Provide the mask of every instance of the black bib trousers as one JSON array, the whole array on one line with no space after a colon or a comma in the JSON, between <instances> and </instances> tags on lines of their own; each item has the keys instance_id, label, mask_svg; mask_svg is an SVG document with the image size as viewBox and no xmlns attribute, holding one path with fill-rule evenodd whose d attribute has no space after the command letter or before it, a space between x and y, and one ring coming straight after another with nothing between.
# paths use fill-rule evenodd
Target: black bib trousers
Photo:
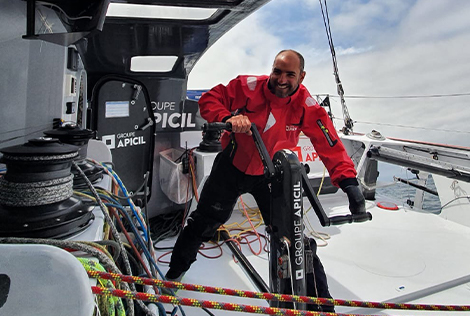
<instances>
[{"instance_id":1,"label":"black bib trousers","mask_svg":"<svg viewBox=\"0 0 470 316\"><path fill-rule=\"evenodd\" d=\"M265 224L270 225L270 191L267 180L263 175L257 176L247 175L237 169L232 164L227 149L216 156L211 172L203 187L197 207L188 217L187 224L179 236L173 249L168 275L177 276L188 270L191 264L195 261L200 245L212 239L220 226L228 221L240 195L250 193L254 198L259 208ZM331 298L328 288L326 276L322 265L314 250L313 273L307 275L307 295L316 297ZM333 307L323 305L323 311L334 311ZM312 244L316 241L310 239ZM319 310L319 307L313 308L315 310ZM316 248L316 244L312 246Z\"/></svg>"}]
</instances>

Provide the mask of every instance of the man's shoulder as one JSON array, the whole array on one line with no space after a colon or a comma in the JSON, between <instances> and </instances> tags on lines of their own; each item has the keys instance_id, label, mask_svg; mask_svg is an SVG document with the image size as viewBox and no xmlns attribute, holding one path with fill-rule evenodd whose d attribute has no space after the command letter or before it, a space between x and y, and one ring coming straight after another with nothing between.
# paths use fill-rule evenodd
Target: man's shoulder
<instances>
[{"instance_id":1,"label":"man's shoulder","mask_svg":"<svg viewBox=\"0 0 470 316\"><path fill-rule=\"evenodd\" d=\"M246 81L249 80L254 80L263 81L269 78L269 76L267 75L239 75L235 78L238 80Z\"/></svg>"},{"instance_id":2,"label":"man's shoulder","mask_svg":"<svg viewBox=\"0 0 470 316\"><path fill-rule=\"evenodd\" d=\"M246 85L248 86L254 83L258 84L260 82L266 82L269 77L270 76L264 75L240 75L236 77L236 80L240 81L242 84L242 85Z\"/></svg>"},{"instance_id":3,"label":"man's shoulder","mask_svg":"<svg viewBox=\"0 0 470 316\"><path fill-rule=\"evenodd\" d=\"M240 89L240 88L247 94L253 93L257 91L263 87L266 83L269 76L263 75L239 75L231 81L229 85L232 87L236 87L236 89Z\"/></svg>"},{"instance_id":4,"label":"man's shoulder","mask_svg":"<svg viewBox=\"0 0 470 316\"><path fill-rule=\"evenodd\" d=\"M303 95L310 95L310 93L306 87L302 84L300 84L299 87L299 93Z\"/></svg>"},{"instance_id":5,"label":"man's shoulder","mask_svg":"<svg viewBox=\"0 0 470 316\"><path fill-rule=\"evenodd\" d=\"M305 107L314 107L318 106L318 104L315 98L312 97L308 90L304 85L300 84L298 92L298 99L297 97L298 102L302 104Z\"/></svg>"}]
</instances>

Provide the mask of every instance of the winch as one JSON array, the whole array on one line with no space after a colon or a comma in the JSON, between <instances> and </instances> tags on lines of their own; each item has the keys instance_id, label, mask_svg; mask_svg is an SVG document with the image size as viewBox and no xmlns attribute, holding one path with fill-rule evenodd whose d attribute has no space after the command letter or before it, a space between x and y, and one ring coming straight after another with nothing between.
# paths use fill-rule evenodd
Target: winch
<instances>
[{"instance_id":1,"label":"winch","mask_svg":"<svg viewBox=\"0 0 470 316\"><path fill-rule=\"evenodd\" d=\"M81 128L74 124L66 124L56 129L45 131L44 134L49 137L59 139L60 142L67 144L78 146L78 156L75 160L77 164L85 174L90 181L90 182L94 183L102 179L103 173L103 168L95 164L92 164L86 161L87 154L88 142L93 136L94 132L90 130ZM82 187L86 186L85 180L80 176L77 170L71 169L74 176L73 181L74 187Z\"/></svg>"},{"instance_id":2,"label":"winch","mask_svg":"<svg viewBox=\"0 0 470 316\"><path fill-rule=\"evenodd\" d=\"M3 156L0 161L7 166L6 174L0 178L0 236L7 237L56 238L63 238L82 231L90 225L94 218L91 207L84 204L81 199L73 196L73 175L71 171L72 161L79 156L78 147L61 143L56 139L44 137L30 140L25 144L1 149Z\"/></svg>"}]
</instances>

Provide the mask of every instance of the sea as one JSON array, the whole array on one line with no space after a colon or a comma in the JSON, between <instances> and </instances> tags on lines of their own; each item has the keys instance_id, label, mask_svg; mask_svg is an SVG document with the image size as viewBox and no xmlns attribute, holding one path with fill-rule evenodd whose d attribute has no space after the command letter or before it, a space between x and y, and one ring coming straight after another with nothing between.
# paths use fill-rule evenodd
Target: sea
<instances>
[{"instance_id":1,"label":"sea","mask_svg":"<svg viewBox=\"0 0 470 316\"><path fill-rule=\"evenodd\" d=\"M392 185L388 185L380 188L380 182L378 182L378 187L375 192L380 195L396 199L403 205L409 204L408 200L409 201L413 201L416 193L418 189L408 184L400 182L397 182ZM423 207L422 209L430 212L437 213L441 210L441 204L438 196L432 194L424 191L423 203ZM429 190L437 191L432 175L429 175L425 185ZM408 181L416 183L415 179L411 179Z\"/></svg>"}]
</instances>

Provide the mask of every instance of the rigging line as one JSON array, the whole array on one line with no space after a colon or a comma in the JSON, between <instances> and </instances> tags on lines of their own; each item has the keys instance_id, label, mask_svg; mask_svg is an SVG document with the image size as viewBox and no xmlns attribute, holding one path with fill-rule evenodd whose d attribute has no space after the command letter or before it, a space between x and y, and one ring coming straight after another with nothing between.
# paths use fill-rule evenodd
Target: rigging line
<instances>
[{"instance_id":1,"label":"rigging line","mask_svg":"<svg viewBox=\"0 0 470 316\"><path fill-rule=\"evenodd\" d=\"M453 93L451 94L441 94L423 95L419 95L397 96L376 96L354 95L344 95L344 98L357 99L410 99L431 98L456 97L469 96L470 96L470 93ZM330 98L337 98L340 96L336 96L328 94L317 94L320 96L330 96Z\"/></svg>"},{"instance_id":2,"label":"rigging line","mask_svg":"<svg viewBox=\"0 0 470 316\"><path fill-rule=\"evenodd\" d=\"M283 239L283 243L285 244L287 252L287 255L289 259L288 264L288 269L290 277L291 291L292 294L295 294L294 287L294 277L292 273L291 257L289 249L290 249L290 247L289 243L285 237ZM293 302L293 306L295 310L297 310L297 306L296 302Z\"/></svg>"},{"instance_id":3,"label":"rigging line","mask_svg":"<svg viewBox=\"0 0 470 316\"><path fill-rule=\"evenodd\" d=\"M11 141L15 141L14 140L22 138L36 133L40 132L42 131L35 131L37 132L32 132L28 134L18 136L9 138L4 140L0 140L0 144L6 143Z\"/></svg>"},{"instance_id":4,"label":"rigging line","mask_svg":"<svg viewBox=\"0 0 470 316\"><path fill-rule=\"evenodd\" d=\"M26 134L10 138L11 139L0 140L0 143L2 143L19 138L31 135L32 134L41 132L47 129L52 127L51 123L46 123L48 124L43 124L35 126L24 128L22 128L11 130L0 132L0 135L6 135L6 134L18 132L31 130L32 129L37 129Z\"/></svg>"},{"instance_id":5,"label":"rigging line","mask_svg":"<svg viewBox=\"0 0 470 316\"><path fill-rule=\"evenodd\" d=\"M68 20L73 21L83 19L87 19L92 20L93 17L91 16L84 16L72 17L67 14L61 7L55 4L49 2L39 1L36 3L44 6L48 6L52 8L55 8L61 12Z\"/></svg>"},{"instance_id":6,"label":"rigging line","mask_svg":"<svg viewBox=\"0 0 470 316\"><path fill-rule=\"evenodd\" d=\"M458 197L457 197L449 201L440 208L438 214L441 214L443 209L448 206L452 203L456 201L456 200L463 199L467 199L470 203L470 196L460 196Z\"/></svg>"},{"instance_id":7,"label":"rigging line","mask_svg":"<svg viewBox=\"0 0 470 316\"><path fill-rule=\"evenodd\" d=\"M53 33L52 26L53 28L53 23L49 23L47 20L47 16L43 15L43 14L39 8L37 8L36 11L39 15L42 22L42 24L39 30L38 29L38 34L41 34L41 31L43 31L42 35L43 34L47 33L46 32L50 34ZM44 26L44 31L43 29Z\"/></svg>"},{"instance_id":8,"label":"rigging line","mask_svg":"<svg viewBox=\"0 0 470 316\"><path fill-rule=\"evenodd\" d=\"M379 125L394 127L417 129L434 131L445 132L450 132L459 133L470 134L470 131L454 130L447 129L431 128L422 127L412 126L397 124L380 123L376 122L358 121L353 121L356 123L366 124ZM341 120L336 118L335 118L335 120Z\"/></svg>"},{"instance_id":9,"label":"rigging line","mask_svg":"<svg viewBox=\"0 0 470 316\"><path fill-rule=\"evenodd\" d=\"M353 127L354 123L350 116L349 111L348 111L344 97L344 92L341 81L339 78L339 73L337 63L336 55L333 42L330 25L329 17L326 0L323 0L325 9L324 11L323 6L322 0L319 0L322 14L325 28L330 49L333 63L333 67L335 79L337 86L337 92L340 97L343 115L344 125L343 132L347 135L348 133L353 131Z\"/></svg>"}]
</instances>

